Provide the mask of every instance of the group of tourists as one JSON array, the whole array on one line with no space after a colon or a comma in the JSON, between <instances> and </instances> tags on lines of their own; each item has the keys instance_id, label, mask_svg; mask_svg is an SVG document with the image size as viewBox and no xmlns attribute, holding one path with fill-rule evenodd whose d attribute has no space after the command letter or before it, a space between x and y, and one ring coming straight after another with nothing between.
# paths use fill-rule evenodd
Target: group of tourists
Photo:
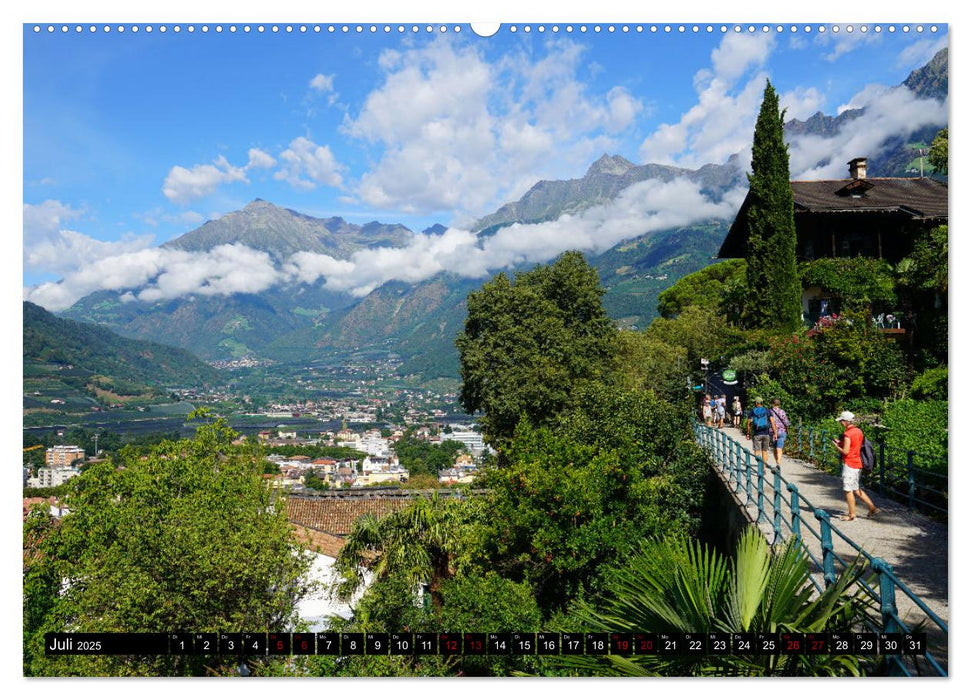
<instances>
[{"instance_id":1,"label":"group of tourists","mask_svg":"<svg viewBox=\"0 0 971 700\"><path fill-rule=\"evenodd\" d=\"M863 490L860 485L863 462L862 453L865 439L861 429L855 423L855 415L849 411L844 411L836 418L844 430L842 437L833 440L833 445L842 457L843 466L841 476L848 511L840 516L840 520L851 521L856 519L856 498L868 506L868 517L872 517L881 512ZM790 426L790 421L778 398L772 399L770 407L765 406L762 397L757 396L753 398L754 407L746 413L746 438L752 440L754 453L761 458L763 464L769 465L768 452L772 450L776 469L780 468L785 444ZM707 426L723 428L726 416L724 395L715 397L705 395L702 405L702 414ZM731 423L739 429L743 412L739 397L735 395L731 408Z\"/></svg>"},{"instance_id":2,"label":"group of tourists","mask_svg":"<svg viewBox=\"0 0 971 700\"><path fill-rule=\"evenodd\" d=\"M727 398L725 394L713 396L707 393L702 401L701 410L702 418L706 426L720 429L724 428L727 420L735 429L740 427L743 410L739 396L734 396L730 409L727 408Z\"/></svg>"},{"instance_id":3,"label":"group of tourists","mask_svg":"<svg viewBox=\"0 0 971 700\"><path fill-rule=\"evenodd\" d=\"M754 397L755 406L749 413L749 419L746 429L747 438L752 439L755 453L759 453L764 463L768 464L767 452L772 446L776 467L780 467L784 447L790 423L787 413L781 408L781 401L777 398L773 399L771 408L765 408L762 397Z\"/></svg>"}]
</instances>

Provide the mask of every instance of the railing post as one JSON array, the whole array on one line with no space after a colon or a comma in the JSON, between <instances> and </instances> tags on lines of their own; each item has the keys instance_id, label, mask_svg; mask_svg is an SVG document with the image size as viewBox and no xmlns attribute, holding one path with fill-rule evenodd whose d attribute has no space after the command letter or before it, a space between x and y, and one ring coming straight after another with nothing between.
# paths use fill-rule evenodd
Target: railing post
<instances>
[{"instance_id":1,"label":"railing post","mask_svg":"<svg viewBox=\"0 0 971 700\"><path fill-rule=\"evenodd\" d=\"M746 449L745 458L746 494L746 505L753 503L752 492L751 463L752 453Z\"/></svg>"},{"instance_id":2,"label":"railing post","mask_svg":"<svg viewBox=\"0 0 971 700\"><path fill-rule=\"evenodd\" d=\"M799 457L802 458L804 457L803 446L803 425L801 421L800 421L797 432L798 442Z\"/></svg>"},{"instance_id":3,"label":"railing post","mask_svg":"<svg viewBox=\"0 0 971 700\"><path fill-rule=\"evenodd\" d=\"M893 581L893 569L885 560L878 558L873 558L871 562L872 569L879 575L880 606L882 622L882 631L888 633L897 633L902 631L897 622L896 587Z\"/></svg>"},{"instance_id":4,"label":"railing post","mask_svg":"<svg viewBox=\"0 0 971 700\"><path fill-rule=\"evenodd\" d=\"M809 461L815 463L815 431L811 426L808 431L809 451Z\"/></svg>"},{"instance_id":5,"label":"railing post","mask_svg":"<svg viewBox=\"0 0 971 700\"><path fill-rule=\"evenodd\" d=\"M741 443L735 441L735 458L734 462L735 472L735 491L736 493L740 492L742 488L741 483L741 449L742 451Z\"/></svg>"},{"instance_id":6,"label":"railing post","mask_svg":"<svg viewBox=\"0 0 971 700\"><path fill-rule=\"evenodd\" d=\"M814 515L820 523L820 539L822 554L824 583L827 588L833 585L836 581L835 561L833 544L832 539L832 527L830 523L830 514L819 508L815 508Z\"/></svg>"},{"instance_id":7,"label":"railing post","mask_svg":"<svg viewBox=\"0 0 971 700\"><path fill-rule=\"evenodd\" d=\"M801 545L801 533L800 508L798 488L795 484L789 483L787 487L791 494L790 501L790 505L792 528L793 535Z\"/></svg>"},{"instance_id":8,"label":"railing post","mask_svg":"<svg viewBox=\"0 0 971 700\"><path fill-rule=\"evenodd\" d=\"M781 475L781 469L776 467L773 471L773 491L774 489L773 503L774 515L773 513L774 544L781 542L783 538L781 526L782 508Z\"/></svg>"},{"instance_id":9,"label":"railing post","mask_svg":"<svg viewBox=\"0 0 971 700\"><path fill-rule=\"evenodd\" d=\"M908 450L907 455L908 487L908 508L912 510L914 508L916 485L913 470L913 464L914 450Z\"/></svg>"},{"instance_id":10,"label":"railing post","mask_svg":"<svg viewBox=\"0 0 971 700\"><path fill-rule=\"evenodd\" d=\"M764 468L765 466L762 457L757 457L756 461L758 473L757 492L757 500L758 522L762 522L765 518L764 509Z\"/></svg>"},{"instance_id":11,"label":"railing post","mask_svg":"<svg viewBox=\"0 0 971 700\"><path fill-rule=\"evenodd\" d=\"M903 631L897 621L896 588L893 579L893 569L884 559L874 558L871 562L872 569L878 574L881 618L883 633L899 633ZM894 655L887 655L886 662L886 668L888 675L893 676L907 675L898 653Z\"/></svg>"}]
</instances>

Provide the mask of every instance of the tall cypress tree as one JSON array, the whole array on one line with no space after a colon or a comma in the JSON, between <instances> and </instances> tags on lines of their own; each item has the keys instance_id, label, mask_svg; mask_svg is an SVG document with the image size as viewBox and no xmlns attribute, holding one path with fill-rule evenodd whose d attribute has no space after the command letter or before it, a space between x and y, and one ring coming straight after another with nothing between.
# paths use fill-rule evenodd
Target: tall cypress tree
<instances>
[{"instance_id":1,"label":"tall cypress tree","mask_svg":"<svg viewBox=\"0 0 971 700\"><path fill-rule=\"evenodd\" d=\"M748 230L747 267L748 292L744 316L747 326L795 330L801 324L801 287L796 265L796 237L788 151L783 139L784 112L780 112L778 96L768 80L754 133L752 159L752 173L748 176L750 188L750 206L745 216Z\"/></svg>"}]
</instances>

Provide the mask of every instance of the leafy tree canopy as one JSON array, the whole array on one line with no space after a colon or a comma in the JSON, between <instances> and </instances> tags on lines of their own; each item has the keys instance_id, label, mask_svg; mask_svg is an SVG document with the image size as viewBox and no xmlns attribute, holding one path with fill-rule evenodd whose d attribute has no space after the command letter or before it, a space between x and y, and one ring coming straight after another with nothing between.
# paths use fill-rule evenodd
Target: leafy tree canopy
<instances>
[{"instance_id":1,"label":"leafy tree canopy","mask_svg":"<svg viewBox=\"0 0 971 700\"><path fill-rule=\"evenodd\" d=\"M553 429L536 429L523 422L518 429L505 467L487 471L483 484L491 490L483 516L481 547L492 568L507 578L529 581L546 615L565 606L570 600L599 588L602 569L628 555L630 543L644 536L670 531L696 532L700 525L700 508L705 480L705 459L689 435L689 413L646 392L619 392L599 386L578 390L577 406L563 416Z\"/></svg>"},{"instance_id":2,"label":"leafy tree canopy","mask_svg":"<svg viewBox=\"0 0 971 700\"><path fill-rule=\"evenodd\" d=\"M503 272L468 297L468 314L463 331L456 340L460 352L462 383L460 401L467 412L483 411L485 415L481 423L484 435L496 445L511 439L520 417L524 416L535 425L549 424L554 417L571 403L571 391L577 382L602 378L606 374L616 332L601 303L603 293L596 270L590 266L578 251L563 253L554 263L518 274L513 282Z\"/></svg>"},{"instance_id":3,"label":"leafy tree canopy","mask_svg":"<svg viewBox=\"0 0 971 700\"><path fill-rule=\"evenodd\" d=\"M693 306L688 306L674 319L656 318L645 332L646 337L661 341L669 346L684 348L687 354L688 369L697 369L701 358L714 360L728 353L734 347L745 339L743 332L727 323L718 313L710 309Z\"/></svg>"},{"instance_id":4,"label":"leafy tree canopy","mask_svg":"<svg viewBox=\"0 0 971 700\"><path fill-rule=\"evenodd\" d=\"M439 444L433 444L425 440L419 439L408 433L396 442L394 448L402 466L409 471L409 476L426 475L437 477L439 471L450 467L454 464L456 456L466 449L463 443L453 440L445 440Z\"/></svg>"},{"instance_id":5,"label":"leafy tree canopy","mask_svg":"<svg viewBox=\"0 0 971 700\"><path fill-rule=\"evenodd\" d=\"M688 356L685 348L670 344L645 332L623 330L618 333L613 379L613 383L619 388L627 390L636 390L649 389L666 396L673 396L683 392L689 371Z\"/></svg>"},{"instance_id":6,"label":"leafy tree canopy","mask_svg":"<svg viewBox=\"0 0 971 700\"><path fill-rule=\"evenodd\" d=\"M946 296L948 288L948 226L942 225L923 233L915 242L911 255L898 263L897 270L901 283L914 291L927 291Z\"/></svg>"},{"instance_id":7,"label":"leafy tree canopy","mask_svg":"<svg viewBox=\"0 0 971 700\"><path fill-rule=\"evenodd\" d=\"M932 142L929 152L929 161L934 170L945 175L948 173L948 128L946 127L940 130Z\"/></svg>"},{"instance_id":8,"label":"leafy tree canopy","mask_svg":"<svg viewBox=\"0 0 971 700\"><path fill-rule=\"evenodd\" d=\"M729 315L733 314L733 302L737 301L739 290L744 287L746 272L746 262L741 259L732 259L715 263L680 279L658 296L658 313L665 318L673 318L689 306L696 306Z\"/></svg>"},{"instance_id":9,"label":"leafy tree canopy","mask_svg":"<svg viewBox=\"0 0 971 700\"><path fill-rule=\"evenodd\" d=\"M65 503L70 512L40 543L38 556L25 565L25 581L48 580L55 587L42 590L25 588L25 607L32 609L25 647L25 672L31 675L192 675L205 673L203 658L172 656L139 658L111 656L44 657L42 649L44 631L150 632L289 629L295 621L295 604L308 590L303 578L309 567L308 558L294 549L285 510L271 500L271 494L261 474L260 455L248 446L232 446L235 433L221 420L200 427L193 439L163 442L144 460L131 450L122 450L121 460L96 463L72 481ZM60 581L71 582L62 591Z\"/></svg>"}]
</instances>

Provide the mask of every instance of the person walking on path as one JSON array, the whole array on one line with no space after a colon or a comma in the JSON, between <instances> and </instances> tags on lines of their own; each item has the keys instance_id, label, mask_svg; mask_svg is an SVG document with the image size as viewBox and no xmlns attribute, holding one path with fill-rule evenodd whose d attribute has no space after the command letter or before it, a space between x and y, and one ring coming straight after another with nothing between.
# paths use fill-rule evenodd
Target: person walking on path
<instances>
[{"instance_id":1,"label":"person walking on path","mask_svg":"<svg viewBox=\"0 0 971 700\"><path fill-rule=\"evenodd\" d=\"M706 426L711 427L712 425L712 415L711 400L709 395L705 395L702 404L702 417Z\"/></svg>"},{"instance_id":2,"label":"person walking on path","mask_svg":"<svg viewBox=\"0 0 971 700\"><path fill-rule=\"evenodd\" d=\"M773 441L775 462L777 467L781 467L782 454L790 423L786 413L781 407L779 398L772 399L772 406L769 410L773 431Z\"/></svg>"},{"instance_id":3,"label":"person walking on path","mask_svg":"<svg viewBox=\"0 0 971 700\"><path fill-rule=\"evenodd\" d=\"M739 396L737 395L733 397L732 410L732 417L733 425L736 429L740 428L742 411L742 407Z\"/></svg>"},{"instance_id":4,"label":"person walking on path","mask_svg":"<svg viewBox=\"0 0 971 700\"><path fill-rule=\"evenodd\" d=\"M715 404L715 414L717 422L717 426L719 429L723 429L726 416L725 396L723 395L716 399Z\"/></svg>"},{"instance_id":5,"label":"person walking on path","mask_svg":"<svg viewBox=\"0 0 971 700\"><path fill-rule=\"evenodd\" d=\"M762 397L754 397L755 406L749 413L746 431L746 437L753 440L753 451L761 455L763 464L768 464L767 457L769 446L773 436L773 429L768 410L763 405Z\"/></svg>"},{"instance_id":6,"label":"person walking on path","mask_svg":"<svg viewBox=\"0 0 971 700\"><path fill-rule=\"evenodd\" d=\"M833 440L834 445L843 458L842 478L848 512L839 518L843 521L851 521L856 518L855 507L855 498L860 498L868 507L868 517L872 517L880 511L860 487L860 479L863 465L860 452L863 444L864 437L861 429L854 424L855 416L851 411L843 411L836 420L845 428L841 440Z\"/></svg>"}]
</instances>

